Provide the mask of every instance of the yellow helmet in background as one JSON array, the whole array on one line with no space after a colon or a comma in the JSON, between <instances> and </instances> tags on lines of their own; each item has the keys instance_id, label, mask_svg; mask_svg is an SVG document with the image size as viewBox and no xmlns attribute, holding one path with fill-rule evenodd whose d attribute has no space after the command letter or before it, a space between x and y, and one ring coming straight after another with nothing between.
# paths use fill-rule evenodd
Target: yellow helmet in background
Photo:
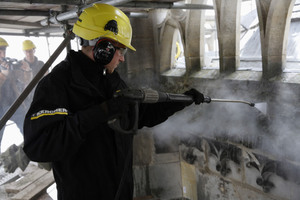
<instances>
[{"instance_id":1,"label":"yellow helmet in background","mask_svg":"<svg viewBox=\"0 0 300 200\"><path fill-rule=\"evenodd\" d=\"M23 42L23 48L21 48L25 51L26 50L30 50L36 48L36 47L32 41L30 40L26 40L24 41Z\"/></svg>"},{"instance_id":2,"label":"yellow helmet in background","mask_svg":"<svg viewBox=\"0 0 300 200\"><path fill-rule=\"evenodd\" d=\"M132 33L132 28L128 17L119 9L113 6L106 4L96 3L91 7L84 9L76 23L75 23L73 28L73 32L80 37L86 40L92 40L101 37L109 38L122 44L136 52L136 49L131 45Z\"/></svg>"},{"instance_id":3,"label":"yellow helmet in background","mask_svg":"<svg viewBox=\"0 0 300 200\"><path fill-rule=\"evenodd\" d=\"M6 40L1 37L0 38L0 47L5 47L9 46Z\"/></svg>"}]
</instances>

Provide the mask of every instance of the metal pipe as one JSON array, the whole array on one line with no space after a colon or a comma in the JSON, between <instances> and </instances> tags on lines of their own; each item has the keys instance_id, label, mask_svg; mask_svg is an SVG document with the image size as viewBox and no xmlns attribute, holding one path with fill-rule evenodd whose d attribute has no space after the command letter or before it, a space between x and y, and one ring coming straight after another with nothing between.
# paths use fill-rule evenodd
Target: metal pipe
<instances>
[{"instance_id":1,"label":"metal pipe","mask_svg":"<svg viewBox=\"0 0 300 200\"><path fill-rule=\"evenodd\" d=\"M168 99L168 101L179 102L193 102L193 98L191 96L182 94L175 94L167 93L163 93L166 94L166 97L162 98L165 100L163 101L167 101L164 99ZM254 103L242 100L223 99L219 99L211 98L207 96L203 98L205 103L218 102L238 103L242 103L247 104L253 107L256 105ZM162 93L159 95L163 96Z\"/></svg>"},{"instance_id":2,"label":"metal pipe","mask_svg":"<svg viewBox=\"0 0 300 200\"><path fill-rule=\"evenodd\" d=\"M174 4L174 6L170 9L188 9L186 10L195 9L214 9L214 7L210 5L200 4Z\"/></svg>"},{"instance_id":3,"label":"metal pipe","mask_svg":"<svg viewBox=\"0 0 300 200\"><path fill-rule=\"evenodd\" d=\"M63 13L57 15L46 19L41 21L40 24L43 26L47 26L51 23L56 24L62 21L70 19L77 18L79 13L81 12L81 9L77 9L79 10L74 10Z\"/></svg>"},{"instance_id":4,"label":"metal pipe","mask_svg":"<svg viewBox=\"0 0 300 200\"><path fill-rule=\"evenodd\" d=\"M176 9L213 9L213 6L209 5L199 4L173 4L172 2L168 3L164 2L165 3L151 2L133 2L130 0L110 0L106 1L102 1L94 2L95 3L104 3L112 5L121 7L140 8L155 8ZM92 6L92 4L81 7L78 7L78 9L73 10L63 13L57 15L44 20L40 22L42 26L47 26L51 23L55 24L65 20L73 19L78 17L78 16L84 9Z\"/></svg>"},{"instance_id":5,"label":"metal pipe","mask_svg":"<svg viewBox=\"0 0 300 200\"><path fill-rule=\"evenodd\" d=\"M35 33L12 33L4 32L0 32L0 35L15 36L37 36L37 34ZM50 36L52 37L62 37L62 36L60 33L59 35L57 34L53 35ZM44 34L40 34L39 32L38 36L45 36L46 38L47 34L48 33Z\"/></svg>"},{"instance_id":6,"label":"metal pipe","mask_svg":"<svg viewBox=\"0 0 300 200\"><path fill-rule=\"evenodd\" d=\"M8 15L17 16L15 15L20 16L49 16L49 11L45 11L31 10L10 10L0 9L1 16L2 15Z\"/></svg>"},{"instance_id":7,"label":"metal pipe","mask_svg":"<svg viewBox=\"0 0 300 200\"><path fill-rule=\"evenodd\" d=\"M130 12L128 15L129 18L148 18L149 14L148 16L148 13L138 12Z\"/></svg>"},{"instance_id":8,"label":"metal pipe","mask_svg":"<svg viewBox=\"0 0 300 200\"><path fill-rule=\"evenodd\" d=\"M13 20L9 20L1 19L0 24L2 24L13 25L11 24L16 25L25 26L34 27L43 27L37 22L38 23L32 22L26 22Z\"/></svg>"},{"instance_id":9,"label":"metal pipe","mask_svg":"<svg viewBox=\"0 0 300 200\"><path fill-rule=\"evenodd\" d=\"M59 46L40 70L27 86L24 90L20 95L10 107L6 113L3 116L0 121L0 130L4 127L6 123L12 116L18 108L23 102L32 90L44 75L52 64L60 54L65 47L67 46L70 41L70 40L74 38L74 34L72 32L68 32L65 38Z\"/></svg>"},{"instance_id":10,"label":"metal pipe","mask_svg":"<svg viewBox=\"0 0 300 200\"><path fill-rule=\"evenodd\" d=\"M45 17L49 16L49 11L45 11L33 10L10 10L0 9L1 16L2 15L10 15L17 16L15 15L22 16L47 16Z\"/></svg>"},{"instance_id":11,"label":"metal pipe","mask_svg":"<svg viewBox=\"0 0 300 200\"><path fill-rule=\"evenodd\" d=\"M213 9L213 6L201 4L174 4L171 2L165 2L161 3L155 2L131 2L121 5L120 7L140 8L150 8L173 9Z\"/></svg>"},{"instance_id":12,"label":"metal pipe","mask_svg":"<svg viewBox=\"0 0 300 200\"><path fill-rule=\"evenodd\" d=\"M107 1L101 1L95 2L92 4L91 4L84 6L78 7L78 9L70 10L72 11L65 12L52 17L48 18L39 22L43 26L47 26L51 23L57 24L58 23L62 21L72 19L77 18L82 11L86 8L90 7L95 3L104 3L112 5L118 5L130 2L130 0L111 0Z\"/></svg>"},{"instance_id":13,"label":"metal pipe","mask_svg":"<svg viewBox=\"0 0 300 200\"><path fill-rule=\"evenodd\" d=\"M63 5L61 4L68 5L81 4L82 2L82 0L7 0L3 1L3 0L0 2L9 2L13 3L34 4L54 4Z\"/></svg>"},{"instance_id":14,"label":"metal pipe","mask_svg":"<svg viewBox=\"0 0 300 200\"><path fill-rule=\"evenodd\" d=\"M43 33L63 33L65 32L63 27L59 28L61 27L48 27L50 28L43 27L45 28L37 29L25 29L24 34L25 32L25 35L32 33L34 34L38 33L38 34L42 32Z\"/></svg>"},{"instance_id":15,"label":"metal pipe","mask_svg":"<svg viewBox=\"0 0 300 200\"><path fill-rule=\"evenodd\" d=\"M253 107L256 105L254 103L242 100L238 100L224 99L211 99L211 102L222 102L237 103L242 103L247 104Z\"/></svg>"},{"instance_id":16,"label":"metal pipe","mask_svg":"<svg viewBox=\"0 0 300 200\"><path fill-rule=\"evenodd\" d=\"M255 105L255 103L250 102L242 100L238 100L226 99L219 99L211 98L207 96L205 98L204 96L204 101L205 103L216 102L221 102L236 103L242 103L250 105L248 106L254 107Z\"/></svg>"}]
</instances>

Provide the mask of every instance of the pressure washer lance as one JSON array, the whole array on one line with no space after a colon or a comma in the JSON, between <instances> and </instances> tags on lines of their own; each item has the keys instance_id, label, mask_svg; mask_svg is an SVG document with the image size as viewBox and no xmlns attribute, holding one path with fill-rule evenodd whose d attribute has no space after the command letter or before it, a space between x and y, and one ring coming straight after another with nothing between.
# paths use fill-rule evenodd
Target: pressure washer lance
<instances>
[{"instance_id":1,"label":"pressure washer lance","mask_svg":"<svg viewBox=\"0 0 300 200\"><path fill-rule=\"evenodd\" d=\"M255 105L255 103L250 102L242 100L238 100L224 99L214 99L216 98L211 99L210 97L206 96L205 98L204 96L204 101L205 103L216 102L222 102L237 103L242 103L247 104L252 107L256 106Z\"/></svg>"},{"instance_id":2,"label":"pressure washer lance","mask_svg":"<svg viewBox=\"0 0 300 200\"><path fill-rule=\"evenodd\" d=\"M160 92L152 89L138 89L126 88L128 89L118 90L114 95L115 98L122 97L132 102L134 106L134 110L132 118L133 119L133 123L132 127L127 130L124 130L121 125L121 119L116 118L109 121L108 124L110 127L119 132L125 134L137 134L138 124L139 109L138 104L141 103L146 103L169 102L174 102L193 103L194 101L192 97L188 95L182 94L176 94ZM221 102L242 103L247 104L253 107L256 104L245 101L238 100L220 99L213 99L209 97L205 97L204 100L205 103L216 102Z\"/></svg>"},{"instance_id":3,"label":"pressure washer lance","mask_svg":"<svg viewBox=\"0 0 300 200\"><path fill-rule=\"evenodd\" d=\"M152 89L137 89L127 88L129 89L120 90L115 93L114 97L124 97L130 100L137 101L141 103L148 103L167 102L182 102L191 103L193 102L193 98L191 96L183 94L176 94L160 92ZM207 96L203 98L205 103L218 102L240 103L248 104L249 106L254 107L255 105L254 103L246 101L241 100L221 99L215 99Z\"/></svg>"}]
</instances>

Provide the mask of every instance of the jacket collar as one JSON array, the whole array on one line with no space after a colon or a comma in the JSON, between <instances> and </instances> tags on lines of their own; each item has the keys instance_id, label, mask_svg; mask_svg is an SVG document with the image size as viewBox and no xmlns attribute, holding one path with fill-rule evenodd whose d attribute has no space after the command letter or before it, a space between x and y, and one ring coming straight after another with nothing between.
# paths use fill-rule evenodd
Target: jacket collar
<instances>
[{"instance_id":1,"label":"jacket collar","mask_svg":"<svg viewBox=\"0 0 300 200\"><path fill-rule=\"evenodd\" d=\"M83 92L88 94L92 96L97 96L101 95L102 96L99 92L99 91L88 79L92 78L96 78L96 76L101 76L101 71L103 71L104 66L100 66L80 51L76 52L72 50L68 53L66 60L70 63L72 77L73 81L74 81L72 85L77 88L80 88Z\"/></svg>"}]
</instances>

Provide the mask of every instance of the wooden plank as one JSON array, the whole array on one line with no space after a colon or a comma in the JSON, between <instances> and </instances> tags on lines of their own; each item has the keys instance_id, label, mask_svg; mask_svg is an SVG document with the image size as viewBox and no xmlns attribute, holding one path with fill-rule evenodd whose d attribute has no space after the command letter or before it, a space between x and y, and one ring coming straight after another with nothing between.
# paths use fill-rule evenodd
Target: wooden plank
<instances>
[{"instance_id":1,"label":"wooden plank","mask_svg":"<svg viewBox=\"0 0 300 200\"><path fill-rule=\"evenodd\" d=\"M51 170L50 172L48 172L44 175L35 181L33 182L24 189L18 193L14 195L11 199L12 200L31 200L36 197L38 196L46 190L50 185L54 183L54 178Z\"/></svg>"},{"instance_id":2,"label":"wooden plank","mask_svg":"<svg viewBox=\"0 0 300 200\"><path fill-rule=\"evenodd\" d=\"M36 170L31 172L25 175L24 177L17 181L15 181L5 185L5 188L8 193L17 193L29 186L30 184L46 174L48 171L42 169L38 169Z\"/></svg>"}]
</instances>

